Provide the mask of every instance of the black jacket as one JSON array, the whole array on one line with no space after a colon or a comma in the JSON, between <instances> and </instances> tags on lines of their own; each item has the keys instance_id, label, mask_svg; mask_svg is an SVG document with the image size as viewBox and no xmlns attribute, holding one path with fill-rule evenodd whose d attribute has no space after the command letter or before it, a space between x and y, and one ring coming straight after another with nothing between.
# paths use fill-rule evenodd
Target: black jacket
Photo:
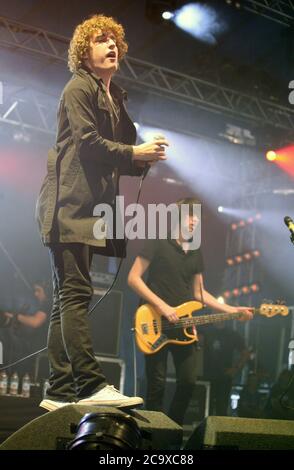
<instances>
[{"instance_id":1,"label":"black jacket","mask_svg":"<svg viewBox=\"0 0 294 470\"><path fill-rule=\"evenodd\" d=\"M118 108L119 122L116 121L106 93L105 87L101 79L87 69L81 68L66 85L61 96L58 112L58 123L56 143L48 152L47 174L43 183L37 203L36 214L43 242L47 245L53 243L71 243L76 242L91 245L98 253L110 255L124 256L124 242L120 240L115 247L113 241L97 240L93 234L93 227L98 218L93 216L93 208L100 203L113 204L118 191L119 175L139 176L144 171L136 167L132 159L132 147L136 140L136 130L125 109L124 100L127 94L112 82L110 90Z\"/></svg>"}]
</instances>

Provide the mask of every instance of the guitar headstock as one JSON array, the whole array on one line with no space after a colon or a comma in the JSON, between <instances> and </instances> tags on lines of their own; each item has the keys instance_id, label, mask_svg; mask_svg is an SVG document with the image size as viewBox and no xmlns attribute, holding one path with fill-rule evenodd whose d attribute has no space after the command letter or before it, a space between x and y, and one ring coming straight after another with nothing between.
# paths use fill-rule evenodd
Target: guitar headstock
<instances>
[{"instance_id":1,"label":"guitar headstock","mask_svg":"<svg viewBox=\"0 0 294 470\"><path fill-rule=\"evenodd\" d=\"M279 304L269 304L263 303L258 309L260 314L269 318L278 315L287 316L289 312L289 308L285 305Z\"/></svg>"}]
</instances>

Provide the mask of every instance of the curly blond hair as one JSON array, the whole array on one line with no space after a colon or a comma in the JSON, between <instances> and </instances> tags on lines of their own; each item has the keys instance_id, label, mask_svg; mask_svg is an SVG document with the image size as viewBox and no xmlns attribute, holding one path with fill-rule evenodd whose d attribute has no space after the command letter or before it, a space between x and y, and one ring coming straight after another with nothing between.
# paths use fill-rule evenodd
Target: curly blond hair
<instances>
[{"instance_id":1,"label":"curly blond hair","mask_svg":"<svg viewBox=\"0 0 294 470\"><path fill-rule=\"evenodd\" d=\"M84 57L90 46L90 40L93 34L99 30L103 33L112 33L115 37L118 50L118 60L122 59L128 50L128 46L125 40L125 34L123 26L121 24L117 23L115 19L111 17L107 17L101 14L97 15L94 15L77 26L71 40L68 52L68 66L71 72L75 72L82 66Z\"/></svg>"}]
</instances>

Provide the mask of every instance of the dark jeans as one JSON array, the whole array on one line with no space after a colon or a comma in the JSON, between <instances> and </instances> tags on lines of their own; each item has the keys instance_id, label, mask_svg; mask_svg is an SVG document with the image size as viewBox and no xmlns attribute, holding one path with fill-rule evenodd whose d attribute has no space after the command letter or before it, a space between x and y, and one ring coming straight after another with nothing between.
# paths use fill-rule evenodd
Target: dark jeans
<instances>
[{"instance_id":1,"label":"dark jeans","mask_svg":"<svg viewBox=\"0 0 294 470\"><path fill-rule=\"evenodd\" d=\"M73 401L87 397L106 386L106 380L94 355L88 321L88 308L93 294L93 290L89 273L92 257L89 246L76 243L64 244L49 245L53 277L53 306L48 335L48 355L50 367L50 384L46 394L46 398L61 401Z\"/></svg>"},{"instance_id":2,"label":"dark jeans","mask_svg":"<svg viewBox=\"0 0 294 470\"><path fill-rule=\"evenodd\" d=\"M165 389L167 366L167 356L169 351L171 352L176 371L176 390L168 412L168 416L182 426L187 407L188 407L196 382L196 364L197 356L195 344L193 344L181 346L179 345L169 345L164 347L156 353L151 355L145 355L145 361L147 381L146 407L148 410L163 411L163 402Z\"/></svg>"}]
</instances>

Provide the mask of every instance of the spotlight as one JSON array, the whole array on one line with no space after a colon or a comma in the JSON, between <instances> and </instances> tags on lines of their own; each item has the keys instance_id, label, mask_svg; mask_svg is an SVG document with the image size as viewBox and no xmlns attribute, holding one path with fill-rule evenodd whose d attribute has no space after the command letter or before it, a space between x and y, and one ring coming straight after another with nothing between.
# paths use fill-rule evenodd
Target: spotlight
<instances>
[{"instance_id":1,"label":"spotlight","mask_svg":"<svg viewBox=\"0 0 294 470\"><path fill-rule=\"evenodd\" d=\"M225 210L224 209L223 206L219 206L218 208L218 212L221 213Z\"/></svg>"},{"instance_id":2,"label":"spotlight","mask_svg":"<svg viewBox=\"0 0 294 470\"><path fill-rule=\"evenodd\" d=\"M222 304L225 304L225 300L223 296L219 296L217 299L218 302Z\"/></svg>"},{"instance_id":3,"label":"spotlight","mask_svg":"<svg viewBox=\"0 0 294 470\"><path fill-rule=\"evenodd\" d=\"M234 260L232 258L228 258L226 261L229 266L233 266L234 264Z\"/></svg>"},{"instance_id":4,"label":"spotlight","mask_svg":"<svg viewBox=\"0 0 294 470\"><path fill-rule=\"evenodd\" d=\"M252 259L252 257L251 253L248 252L243 255L243 256L246 261L248 261Z\"/></svg>"},{"instance_id":5,"label":"spotlight","mask_svg":"<svg viewBox=\"0 0 294 470\"><path fill-rule=\"evenodd\" d=\"M173 18L174 17L174 13L173 13L169 11L164 11L162 14L162 18L165 20L169 20Z\"/></svg>"},{"instance_id":6,"label":"spotlight","mask_svg":"<svg viewBox=\"0 0 294 470\"><path fill-rule=\"evenodd\" d=\"M133 450L139 448L141 443L142 435L137 423L131 416L116 412L98 412L96 413L89 413L84 416L78 425L76 431L76 437L68 445L68 450Z\"/></svg>"},{"instance_id":7,"label":"spotlight","mask_svg":"<svg viewBox=\"0 0 294 470\"><path fill-rule=\"evenodd\" d=\"M273 162L271 161L275 161L277 159L277 155L275 151L271 150L267 152L266 155L267 160Z\"/></svg>"},{"instance_id":8,"label":"spotlight","mask_svg":"<svg viewBox=\"0 0 294 470\"><path fill-rule=\"evenodd\" d=\"M255 283L251 285L250 288L252 292L258 292L259 290L259 285Z\"/></svg>"},{"instance_id":9,"label":"spotlight","mask_svg":"<svg viewBox=\"0 0 294 470\"><path fill-rule=\"evenodd\" d=\"M231 226L231 230L235 231L236 229L237 231L238 225L236 223L232 223Z\"/></svg>"},{"instance_id":10,"label":"spotlight","mask_svg":"<svg viewBox=\"0 0 294 470\"><path fill-rule=\"evenodd\" d=\"M147 18L151 21L157 23L162 23L166 20L173 18L173 12L176 7L176 0L146 0L145 13ZM166 18L167 14L172 15Z\"/></svg>"},{"instance_id":11,"label":"spotlight","mask_svg":"<svg viewBox=\"0 0 294 470\"><path fill-rule=\"evenodd\" d=\"M241 9L241 5L240 1L236 0L225 0L226 4L230 6L235 7L237 9Z\"/></svg>"}]
</instances>

